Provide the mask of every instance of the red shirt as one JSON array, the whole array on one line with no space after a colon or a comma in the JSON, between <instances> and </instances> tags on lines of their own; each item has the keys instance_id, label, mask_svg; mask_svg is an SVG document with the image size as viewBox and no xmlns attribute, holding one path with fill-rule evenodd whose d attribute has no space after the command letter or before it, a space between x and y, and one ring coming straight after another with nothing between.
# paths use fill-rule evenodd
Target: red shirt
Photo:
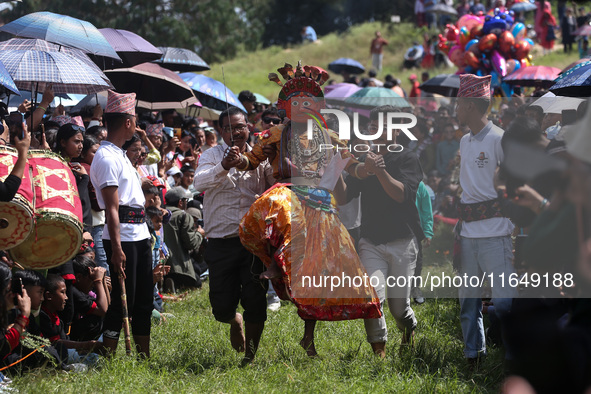
<instances>
[{"instance_id":1,"label":"red shirt","mask_svg":"<svg viewBox=\"0 0 591 394\"><path fill-rule=\"evenodd\" d=\"M410 92L409 97L420 97L420 95L419 82L415 80L412 84L412 87Z\"/></svg>"},{"instance_id":2,"label":"red shirt","mask_svg":"<svg viewBox=\"0 0 591 394\"><path fill-rule=\"evenodd\" d=\"M382 54L383 52L383 46L388 45L387 41L381 37L378 37L373 40L372 40L371 44L370 53L373 54Z\"/></svg>"}]
</instances>

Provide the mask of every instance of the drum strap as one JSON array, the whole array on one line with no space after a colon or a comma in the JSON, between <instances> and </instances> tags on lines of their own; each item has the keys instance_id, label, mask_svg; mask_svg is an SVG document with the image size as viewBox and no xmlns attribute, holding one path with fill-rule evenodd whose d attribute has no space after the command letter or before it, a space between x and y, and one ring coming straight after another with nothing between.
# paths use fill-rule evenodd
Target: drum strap
<instances>
[{"instance_id":1,"label":"drum strap","mask_svg":"<svg viewBox=\"0 0 591 394\"><path fill-rule=\"evenodd\" d=\"M127 206L119 206L119 219L120 223L131 223L138 224L145 223L145 212L144 208L135 208Z\"/></svg>"}]
</instances>

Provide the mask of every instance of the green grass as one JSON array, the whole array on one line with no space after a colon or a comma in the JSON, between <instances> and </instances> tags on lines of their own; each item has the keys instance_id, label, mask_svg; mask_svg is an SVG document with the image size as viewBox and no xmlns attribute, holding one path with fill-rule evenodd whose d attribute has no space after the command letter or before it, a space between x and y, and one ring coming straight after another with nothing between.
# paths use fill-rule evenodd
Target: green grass
<instances>
[{"instance_id":1,"label":"green grass","mask_svg":"<svg viewBox=\"0 0 591 394\"><path fill-rule=\"evenodd\" d=\"M211 64L211 70L204 74L220 81L223 81L222 66L228 87L237 94L242 90L250 90L264 95L272 101L277 100L278 86L267 79L268 73L273 72L287 62L295 66L298 60L302 60L303 64L317 65L327 69L330 62L340 57L348 57L358 60L369 70L371 66L371 59L369 53L369 45L376 30L380 30L389 43L385 48L382 71L378 77L391 74L400 79L404 88L410 91L409 75L422 70L401 70L404 54L415 39L422 43L422 34L428 30L415 28L412 24L406 23L391 25L384 25L376 22L357 25L340 34L334 33L321 37L317 43L299 44L289 48L275 46L248 53L242 53L234 59L221 64ZM559 40L556 41L555 51L543 57L541 47L536 46L532 52L535 65L546 65L562 68L578 59L578 52L574 51L569 55L564 54ZM457 68L429 69L431 76L443 73L455 73ZM342 82L342 76L331 75L336 82Z\"/></svg>"},{"instance_id":2,"label":"green grass","mask_svg":"<svg viewBox=\"0 0 591 394\"><path fill-rule=\"evenodd\" d=\"M82 374L74 374L48 369L39 369L20 376L13 376L15 388L23 392L181 392L396 392L498 392L503 377L502 350L489 348L489 356L476 372L470 371L462 355L463 344L459 320L459 305L456 299L428 299L424 305L413 305L418 321L415 351L399 354L399 344L401 337L389 312L386 313L390 339L387 345L387 358L381 361L373 355L366 340L362 321L319 322L316 331L316 346L321 357L310 360L298 344L303 332L303 323L292 304L286 303L276 312L270 312L257 357L253 365L244 368L238 367L242 356L232 350L229 341L229 327L214 320L209 305L207 283L202 290L192 292L185 300L167 305L165 310L174 314L165 324L152 326L152 359L142 362L124 355L122 342L117 356L110 360L104 360L98 368ZM436 271L449 266L449 258L441 255L441 250L448 246L449 234L441 228L437 233L430 251L426 252L427 269Z\"/></svg>"}]
</instances>

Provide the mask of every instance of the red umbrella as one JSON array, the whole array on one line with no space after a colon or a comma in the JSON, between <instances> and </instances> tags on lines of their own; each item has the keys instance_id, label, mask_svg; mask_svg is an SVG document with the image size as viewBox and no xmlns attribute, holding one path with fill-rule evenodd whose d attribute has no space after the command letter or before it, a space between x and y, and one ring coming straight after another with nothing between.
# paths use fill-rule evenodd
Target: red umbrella
<instances>
[{"instance_id":1,"label":"red umbrella","mask_svg":"<svg viewBox=\"0 0 591 394\"><path fill-rule=\"evenodd\" d=\"M545 88L548 88L554 84L554 81L558 76L561 70L555 67L545 66L530 66L519 69L508 76L504 78L504 82L522 86L537 86Z\"/></svg>"}]
</instances>

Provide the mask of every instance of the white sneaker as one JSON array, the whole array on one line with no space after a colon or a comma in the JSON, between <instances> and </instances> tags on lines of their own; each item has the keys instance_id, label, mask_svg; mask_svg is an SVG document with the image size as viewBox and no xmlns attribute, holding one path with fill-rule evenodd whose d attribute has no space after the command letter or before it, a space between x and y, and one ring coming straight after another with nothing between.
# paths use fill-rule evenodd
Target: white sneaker
<instances>
[{"instance_id":1,"label":"white sneaker","mask_svg":"<svg viewBox=\"0 0 591 394\"><path fill-rule=\"evenodd\" d=\"M272 311L276 311L281 307L281 303L278 301L276 301L268 304L268 309Z\"/></svg>"}]
</instances>

